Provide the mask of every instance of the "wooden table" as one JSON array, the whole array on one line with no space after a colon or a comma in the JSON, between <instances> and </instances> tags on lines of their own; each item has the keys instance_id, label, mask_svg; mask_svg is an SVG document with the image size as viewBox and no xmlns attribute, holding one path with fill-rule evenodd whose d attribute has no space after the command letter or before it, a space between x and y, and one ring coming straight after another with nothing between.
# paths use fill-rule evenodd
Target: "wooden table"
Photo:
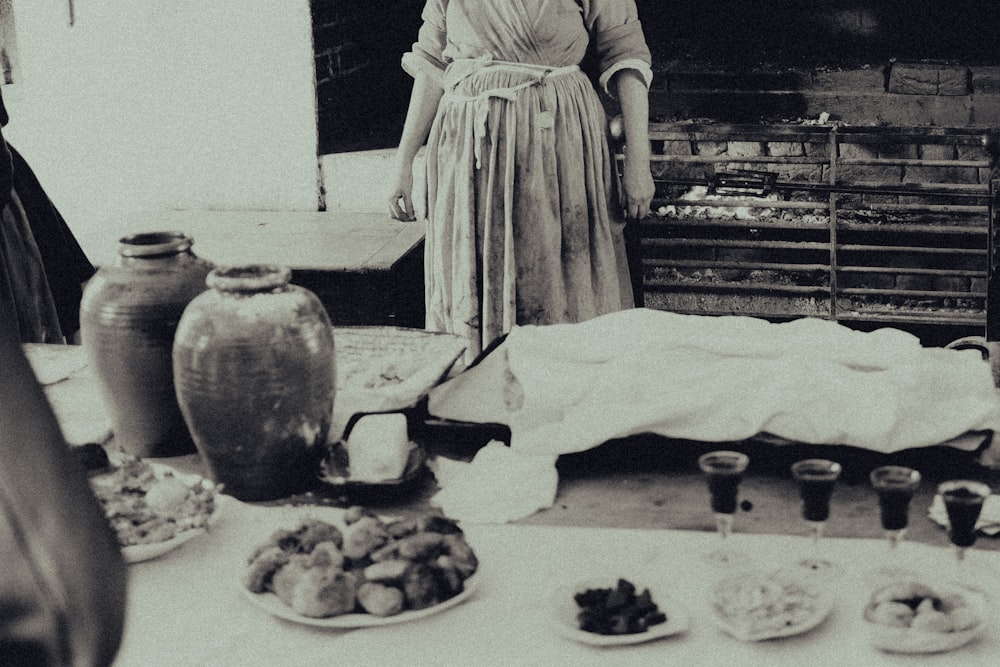
<instances>
[{"instance_id":1,"label":"wooden table","mask_svg":"<svg viewBox=\"0 0 1000 667\"><path fill-rule=\"evenodd\" d=\"M272 263L293 268L293 282L314 291L322 300L335 324L378 324L423 327L423 224L393 221L387 214L327 212L209 211L162 211L140 215L122 221L121 228L111 235L81 232L77 239L95 266L115 262L118 238L133 233L148 231L181 231L194 238L193 253L218 264Z\"/></svg>"}]
</instances>

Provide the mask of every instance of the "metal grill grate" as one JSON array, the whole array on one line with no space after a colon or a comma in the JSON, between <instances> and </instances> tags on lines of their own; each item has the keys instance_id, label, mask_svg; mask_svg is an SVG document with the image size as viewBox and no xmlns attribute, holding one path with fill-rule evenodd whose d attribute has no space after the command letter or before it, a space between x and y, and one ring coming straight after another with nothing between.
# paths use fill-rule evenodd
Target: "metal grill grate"
<instances>
[{"instance_id":1,"label":"metal grill grate","mask_svg":"<svg viewBox=\"0 0 1000 667\"><path fill-rule=\"evenodd\" d=\"M780 320L807 315L844 321L924 324L985 325L991 244L989 240L996 196L992 181L996 143L988 130L976 128L743 125L651 123L652 171L658 188L652 215L639 225L643 296L646 307L696 314L743 314Z\"/></svg>"}]
</instances>

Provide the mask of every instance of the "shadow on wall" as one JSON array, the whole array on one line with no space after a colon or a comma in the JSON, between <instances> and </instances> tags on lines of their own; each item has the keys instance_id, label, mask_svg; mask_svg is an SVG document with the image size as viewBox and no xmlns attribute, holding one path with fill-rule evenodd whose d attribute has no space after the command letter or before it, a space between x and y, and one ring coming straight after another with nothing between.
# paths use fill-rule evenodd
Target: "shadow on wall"
<instances>
[{"instance_id":1,"label":"shadow on wall","mask_svg":"<svg viewBox=\"0 0 1000 667\"><path fill-rule=\"evenodd\" d=\"M829 0L820 4L811 0L772 0L768 2L732 2L728 0L675 0L667 5L659 0L636 0L656 66L667 67L680 62L700 62L736 70L767 64L779 67L851 67L884 62L891 58L959 60L968 64L999 64L998 36L1000 32L1000 4L993 0L955 0L948 2L929 0Z\"/></svg>"}]
</instances>

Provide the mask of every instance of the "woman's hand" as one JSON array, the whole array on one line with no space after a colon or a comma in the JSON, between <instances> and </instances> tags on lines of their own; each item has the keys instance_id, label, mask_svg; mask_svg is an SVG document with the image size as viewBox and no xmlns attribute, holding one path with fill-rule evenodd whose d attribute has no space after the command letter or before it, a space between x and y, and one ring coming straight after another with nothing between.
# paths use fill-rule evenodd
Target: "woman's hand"
<instances>
[{"instance_id":1,"label":"woman's hand","mask_svg":"<svg viewBox=\"0 0 1000 667\"><path fill-rule=\"evenodd\" d=\"M630 219L642 219L649 214L652 200L655 194L655 185L651 174L649 159L629 158L626 153L622 175L623 205L626 217Z\"/></svg>"},{"instance_id":2,"label":"woman's hand","mask_svg":"<svg viewBox=\"0 0 1000 667\"><path fill-rule=\"evenodd\" d=\"M412 169L406 168L401 168L397 180L396 185L389 197L390 212L392 219L403 221L412 221L416 220L415 212L412 201Z\"/></svg>"},{"instance_id":3,"label":"woman's hand","mask_svg":"<svg viewBox=\"0 0 1000 667\"><path fill-rule=\"evenodd\" d=\"M440 83L425 75L418 75L415 79L397 155L398 165L398 173L396 183L389 197L390 210L392 218L403 221L416 221L416 214L412 200L413 178L413 167L416 154L427 138L443 93Z\"/></svg>"},{"instance_id":4,"label":"woman's hand","mask_svg":"<svg viewBox=\"0 0 1000 667\"><path fill-rule=\"evenodd\" d=\"M625 157L622 175L622 204L627 218L640 219L648 215L655 188L650 169L650 147L648 135L649 114L648 101L648 93L645 82L638 72L632 69L625 69L616 73L612 80L621 106L622 116L622 126L625 139Z\"/></svg>"}]
</instances>

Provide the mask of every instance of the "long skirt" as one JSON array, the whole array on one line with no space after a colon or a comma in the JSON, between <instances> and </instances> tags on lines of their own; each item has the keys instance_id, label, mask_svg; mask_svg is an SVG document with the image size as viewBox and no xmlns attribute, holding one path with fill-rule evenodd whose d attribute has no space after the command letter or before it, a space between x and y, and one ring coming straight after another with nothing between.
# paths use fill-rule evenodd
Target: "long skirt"
<instances>
[{"instance_id":1,"label":"long skirt","mask_svg":"<svg viewBox=\"0 0 1000 667\"><path fill-rule=\"evenodd\" d=\"M579 71L525 86L532 76L521 72L487 68L464 77L442 100L427 143L428 228L425 253L427 327L459 334L468 338L467 360L516 325L577 322L634 305L623 241L624 222L617 201L604 111L590 80Z\"/></svg>"}]
</instances>

